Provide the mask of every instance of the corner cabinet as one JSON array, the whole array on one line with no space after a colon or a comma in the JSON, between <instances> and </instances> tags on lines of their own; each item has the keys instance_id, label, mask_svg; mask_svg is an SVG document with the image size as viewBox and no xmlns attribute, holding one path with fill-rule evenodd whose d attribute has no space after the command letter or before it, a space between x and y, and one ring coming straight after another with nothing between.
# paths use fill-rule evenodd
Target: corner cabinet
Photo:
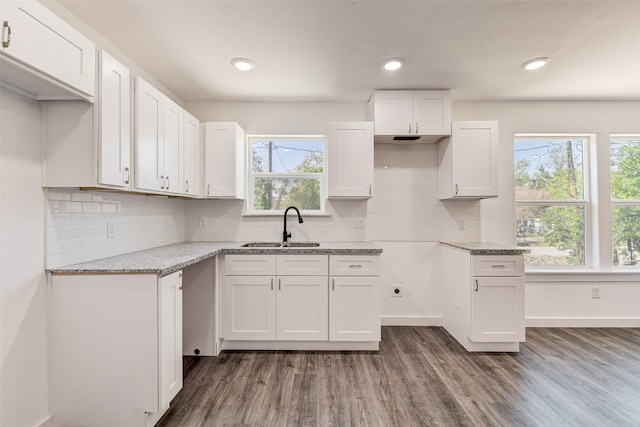
<instances>
[{"instance_id":1,"label":"corner cabinet","mask_svg":"<svg viewBox=\"0 0 640 427\"><path fill-rule=\"evenodd\" d=\"M130 161L131 155L130 141L131 129L131 99L130 76L128 68L104 51L99 53L98 98L94 104L80 101L50 101L43 104L45 151L45 187L92 187L125 190L131 189L132 174Z\"/></svg>"},{"instance_id":2,"label":"corner cabinet","mask_svg":"<svg viewBox=\"0 0 640 427\"><path fill-rule=\"evenodd\" d=\"M378 281L379 256L369 255L284 254L272 255L261 254L257 255L225 255L224 260L222 319L223 349L305 350L377 350L380 339L380 293Z\"/></svg>"},{"instance_id":3,"label":"corner cabinet","mask_svg":"<svg viewBox=\"0 0 640 427\"><path fill-rule=\"evenodd\" d=\"M438 146L439 166L439 199L468 198L489 198L498 196L498 121L465 121L452 123L452 136L440 142Z\"/></svg>"},{"instance_id":4,"label":"corner cabinet","mask_svg":"<svg viewBox=\"0 0 640 427\"><path fill-rule=\"evenodd\" d=\"M52 404L53 424L58 425L129 426L145 426L154 424L168 408L171 401L182 387L182 272L177 272L161 278L150 274L55 275L51 276Z\"/></svg>"},{"instance_id":5,"label":"corner cabinet","mask_svg":"<svg viewBox=\"0 0 640 427\"><path fill-rule=\"evenodd\" d=\"M206 198L245 199L245 132L236 122L208 122L201 125L204 151L204 159L203 163L204 177L201 195Z\"/></svg>"},{"instance_id":6,"label":"corner cabinet","mask_svg":"<svg viewBox=\"0 0 640 427\"><path fill-rule=\"evenodd\" d=\"M434 141L451 134L451 99L449 90L376 90L369 102L370 114L373 118L375 123L375 129L376 141L385 142L390 138L378 138L383 136L394 137L406 137L411 140L421 139Z\"/></svg>"},{"instance_id":7,"label":"corner cabinet","mask_svg":"<svg viewBox=\"0 0 640 427\"><path fill-rule=\"evenodd\" d=\"M328 127L327 163L328 173L328 197L350 199L369 198L373 196L374 143L373 136L373 122L329 122Z\"/></svg>"},{"instance_id":8,"label":"corner cabinet","mask_svg":"<svg viewBox=\"0 0 640 427\"><path fill-rule=\"evenodd\" d=\"M472 255L466 250L446 246L442 246L443 327L469 351L519 351L519 342L525 341L524 286L524 264L522 255Z\"/></svg>"},{"instance_id":9,"label":"corner cabinet","mask_svg":"<svg viewBox=\"0 0 640 427\"><path fill-rule=\"evenodd\" d=\"M2 67L2 82L37 100L70 99L83 99L91 101L95 93L95 44L37 1L24 1L3 1L0 11L0 21L2 25L2 42L0 53L0 63Z\"/></svg>"}]
</instances>

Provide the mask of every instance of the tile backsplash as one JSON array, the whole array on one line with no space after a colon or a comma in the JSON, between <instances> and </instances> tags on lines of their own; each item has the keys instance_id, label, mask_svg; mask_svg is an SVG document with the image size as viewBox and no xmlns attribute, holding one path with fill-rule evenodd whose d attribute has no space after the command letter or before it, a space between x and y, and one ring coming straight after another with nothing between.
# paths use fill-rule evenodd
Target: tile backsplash
<instances>
[{"instance_id":1,"label":"tile backsplash","mask_svg":"<svg viewBox=\"0 0 640 427\"><path fill-rule=\"evenodd\" d=\"M245 201L229 200L182 200L158 196L130 195L72 189L48 189L47 194L47 266L52 267L97 259L186 240L199 241L277 241L281 239L283 227L282 216L243 216ZM381 143L375 147L374 196L371 200L326 200L326 216L305 216L303 224L298 224L292 212L287 227L292 233L292 241L354 241L399 242L474 241L480 238L480 208L478 200L438 201L438 163L437 145L425 144L400 146ZM356 219L364 219L364 228L356 228Z\"/></svg>"},{"instance_id":2,"label":"tile backsplash","mask_svg":"<svg viewBox=\"0 0 640 427\"><path fill-rule=\"evenodd\" d=\"M134 195L67 189L49 188L47 192L47 242L46 246L47 268L77 263L178 242L185 240L185 201L161 196Z\"/></svg>"}]
</instances>

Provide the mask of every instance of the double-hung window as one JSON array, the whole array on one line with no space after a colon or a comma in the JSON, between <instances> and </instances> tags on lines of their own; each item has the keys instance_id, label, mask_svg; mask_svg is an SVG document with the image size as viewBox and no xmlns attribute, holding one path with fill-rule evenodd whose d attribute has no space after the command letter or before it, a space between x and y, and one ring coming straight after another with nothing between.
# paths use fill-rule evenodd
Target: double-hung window
<instances>
[{"instance_id":1,"label":"double-hung window","mask_svg":"<svg viewBox=\"0 0 640 427\"><path fill-rule=\"evenodd\" d=\"M248 136L249 153L247 213L252 214L282 213L288 206L294 206L307 213L324 213L324 207L326 182L324 161L325 143L325 136Z\"/></svg>"},{"instance_id":2,"label":"double-hung window","mask_svg":"<svg viewBox=\"0 0 640 427\"><path fill-rule=\"evenodd\" d=\"M640 264L640 135L611 135L610 140L610 163L611 197L612 201L611 212L612 240L612 262L614 267L633 266Z\"/></svg>"},{"instance_id":3,"label":"double-hung window","mask_svg":"<svg viewBox=\"0 0 640 427\"><path fill-rule=\"evenodd\" d=\"M531 253L524 256L527 267L539 267L548 268L559 267L579 268L588 266L590 258L589 233L590 216L588 158L589 136L579 135L530 135L516 134L514 143L516 222L517 245L530 248Z\"/></svg>"}]
</instances>

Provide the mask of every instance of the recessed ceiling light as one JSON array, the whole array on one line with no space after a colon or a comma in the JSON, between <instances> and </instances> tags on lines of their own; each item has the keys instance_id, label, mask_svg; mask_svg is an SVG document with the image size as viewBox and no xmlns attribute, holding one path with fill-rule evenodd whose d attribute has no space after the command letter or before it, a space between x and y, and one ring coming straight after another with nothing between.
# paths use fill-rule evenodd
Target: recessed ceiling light
<instances>
[{"instance_id":1,"label":"recessed ceiling light","mask_svg":"<svg viewBox=\"0 0 640 427\"><path fill-rule=\"evenodd\" d=\"M550 58L546 57L539 57L541 58L537 58L527 61L520 66L524 69L529 71L534 70L541 68L547 64L550 60Z\"/></svg>"},{"instance_id":2,"label":"recessed ceiling light","mask_svg":"<svg viewBox=\"0 0 640 427\"><path fill-rule=\"evenodd\" d=\"M255 68L255 63L248 59L244 58L234 58L231 62L233 66L237 69L241 71L249 71Z\"/></svg>"},{"instance_id":3,"label":"recessed ceiling light","mask_svg":"<svg viewBox=\"0 0 640 427\"><path fill-rule=\"evenodd\" d=\"M393 71L398 69L402 67L402 60L397 58L393 58L395 59L390 59L385 62L384 65L384 69L389 71Z\"/></svg>"}]
</instances>

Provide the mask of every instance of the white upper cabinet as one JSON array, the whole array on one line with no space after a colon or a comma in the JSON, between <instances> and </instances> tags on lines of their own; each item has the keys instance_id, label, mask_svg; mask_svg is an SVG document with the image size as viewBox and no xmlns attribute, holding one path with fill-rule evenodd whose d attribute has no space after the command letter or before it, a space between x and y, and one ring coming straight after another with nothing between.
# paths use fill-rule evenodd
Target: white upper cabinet
<instances>
[{"instance_id":1,"label":"white upper cabinet","mask_svg":"<svg viewBox=\"0 0 640 427\"><path fill-rule=\"evenodd\" d=\"M498 121L466 121L464 122L452 122L452 136L441 142L438 147L439 159L439 199L464 198L480 198L497 197L498 193Z\"/></svg>"},{"instance_id":2,"label":"white upper cabinet","mask_svg":"<svg viewBox=\"0 0 640 427\"><path fill-rule=\"evenodd\" d=\"M200 122L193 116L185 111L184 116L183 175L183 194L197 197L200 193Z\"/></svg>"},{"instance_id":3,"label":"white upper cabinet","mask_svg":"<svg viewBox=\"0 0 640 427\"><path fill-rule=\"evenodd\" d=\"M373 171L374 165L373 126L373 122L328 122L328 145L327 149L328 155L328 198L371 198L373 193Z\"/></svg>"},{"instance_id":4,"label":"white upper cabinet","mask_svg":"<svg viewBox=\"0 0 640 427\"><path fill-rule=\"evenodd\" d=\"M379 90L375 91L370 101L370 108L375 124L376 141L383 142L389 142L395 138L403 140L436 141L442 137L451 134L451 107L450 90L418 90L414 91L404 90L395 91L389 90Z\"/></svg>"},{"instance_id":5,"label":"white upper cabinet","mask_svg":"<svg viewBox=\"0 0 640 427\"><path fill-rule=\"evenodd\" d=\"M201 195L205 197L216 198L244 199L245 195L245 132L236 122L208 122L202 124L203 132L204 160L204 181Z\"/></svg>"},{"instance_id":6,"label":"white upper cabinet","mask_svg":"<svg viewBox=\"0 0 640 427\"><path fill-rule=\"evenodd\" d=\"M92 104L81 101L49 101L43 104L45 127L45 187L88 187L130 189L131 166L130 137L131 133L130 114L131 95L129 69L103 50L100 54L97 103Z\"/></svg>"},{"instance_id":7,"label":"white upper cabinet","mask_svg":"<svg viewBox=\"0 0 640 427\"><path fill-rule=\"evenodd\" d=\"M182 164L184 131L183 130L183 118L184 110L140 77L136 77L135 133L136 137L135 145L136 149L136 188L157 192L179 194L183 193Z\"/></svg>"},{"instance_id":8,"label":"white upper cabinet","mask_svg":"<svg viewBox=\"0 0 640 427\"><path fill-rule=\"evenodd\" d=\"M183 179L182 177L183 167L182 163L184 134L183 128L184 110L174 102L165 97L164 104L164 149L160 156L163 158L164 170L164 175L161 176L164 187L164 191L172 193L183 193Z\"/></svg>"},{"instance_id":9,"label":"white upper cabinet","mask_svg":"<svg viewBox=\"0 0 640 427\"><path fill-rule=\"evenodd\" d=\"M2 26L2 39L0 59L2 66L2 81L7 84L36 99L42 100L61 99L82 99L91 100L95 93L95 44L37 1L22 1L3 1L0 13L0 19Z\"/></svg>"},{"instance_id":10,"label":"white upper cabinet","mask_svg":"<svg viewBox=\"0 0 640 427\"><path fill-rule=\"evenodd\" d=\"M121 186L128 186L130 181L130 116L130 78L129 69L102 50L100 54L99 97L99 171L98 184Z\"/></svg>"}]
</instances>

